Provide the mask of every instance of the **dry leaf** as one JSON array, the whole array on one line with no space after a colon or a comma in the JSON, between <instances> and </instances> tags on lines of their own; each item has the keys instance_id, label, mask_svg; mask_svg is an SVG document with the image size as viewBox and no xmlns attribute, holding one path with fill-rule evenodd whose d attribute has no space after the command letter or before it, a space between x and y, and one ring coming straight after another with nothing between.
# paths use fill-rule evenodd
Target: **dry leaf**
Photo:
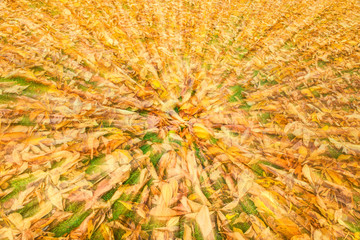
<instances>
[{"instance_id":1,"label":"dry leaf","mask_svg":"<svg viewBox=\"0 0 360 240\"><path fill-rule=\"evenodd\" d=\"M202 206L202 207L196 216L196 221L200 228L202 234L205 239L214 239L213 229L212 224L212 222L210 218L210 213L207 206Z\"/></svg>"},{"instance_id":2,"label":"dry leaf","mask_svg":"<svg viewBox=\"0 0 360 240\"><path fill-rule=\"evenodd\" d=\"M60 191L57 188L50 185L49 184L47 191L47 196L52 204L60 210L63 210L62 195Z\"/></svg>"},{"instance_id":3,"label":"dry leaf","mask_svg":"<svg viewBox=\"0 0 360 240\"><path fill-rule=\"evenodd\" d=\"M359 122L359 4L355 1L269 1L202 1L196 0L176 2L152 0L124 1L19 1L0 1L0 201L1 207L0 235L10 239L83 239L87 238L122 239L193 239L202 235L204 239L358 239L360 217L359 166L360 139Z\"/></svg>"}]
</instances>

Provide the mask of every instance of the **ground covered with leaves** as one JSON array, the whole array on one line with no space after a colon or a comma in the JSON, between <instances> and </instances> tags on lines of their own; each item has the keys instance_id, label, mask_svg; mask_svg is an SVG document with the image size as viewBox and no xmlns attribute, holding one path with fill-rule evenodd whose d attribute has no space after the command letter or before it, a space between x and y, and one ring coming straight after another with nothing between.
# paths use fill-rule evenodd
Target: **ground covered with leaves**
<instances>
[{"instance_id":1,"label":"ground covered with leaves","mask_svg":"<svg viewBox=\"0 0 360 240\"><path fill-rule=\"evenodd\" d=\"M360 239L360 104L360 2L353 0L248 0L205 1L199 0L73 0L5 0L0 3L0 239L266 239Z\"/></svg>"}]
</instances>

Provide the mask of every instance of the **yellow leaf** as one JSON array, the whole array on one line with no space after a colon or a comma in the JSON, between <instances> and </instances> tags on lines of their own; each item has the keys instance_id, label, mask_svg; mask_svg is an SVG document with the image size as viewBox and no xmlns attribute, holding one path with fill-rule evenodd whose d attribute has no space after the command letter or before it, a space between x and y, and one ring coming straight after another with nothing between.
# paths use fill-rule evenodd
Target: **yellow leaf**
<instances>
[{"instance_id":1,"label":"yellow leaf","mask_svg":"<svg viewBox=\"0 0 360 240\"><path fill-rule=\"evenodd\" d=\"M301 93L308 97L312 97L313 96L311 91L308 89L303 89L302 88Z\"/></svg>"},{"instance_id":2,"label":"yellow leaf","mask_svg":"<svg viewBox=\"0 0 360 240\"><path fill-rule=\"evenodd\" d=\"M186 110L191 108L194 106L189 102L187 102L181 106L180 109L181 110Z\"/></svg>"},{"instance_id":3,"label":"yellow leaf","mask_svg":"<svg viewBox=\"0 0 360 240\"><path fill-rule=\"evenodd\" d=\"M155 79L150 82L151 86L155 89L162 89L163 88L161 82L158 80Z\"/></svg>"},{"instance_id":4,"label":"yellow leaf","mask_svg":"<svg viewBox=\"0 0 360 240\"><path fill-rule=\"evenodd\" d=\"M234 232L231 234L228 235L231 236L233 239L238 240L243 240L248 239L244 237L243 234L242 230L235 227L233 229Z\"/></svg>"},{"instance_id":5,"label":"yellow leaf","mask_svg":"<svg viewBox=\"0 0 360 240\"><path fill-rule=\"evenodd\" d=\"M310 238L308 234L303 234L299 235L296 235L292 237L291 236L291 240L310 240Z\"/></svg>"},{"instance_id":6,"label":"yellow leaf","mask_svg":"<svg viewBox=\"0 0 360 240\"><path fill-rule=\"evenodd\" d=\"M71 11L69 9L65 8L63 12L65 15L71 15Z\"/></svg>"},{"instance_id":7,"label":"yellow leaf","mask_svg":"<svg viewBox=\"0 0 360 240\"><path fill-rule=\"evenodd\" d=\"M93 159L94 149L95 145L96 145L95 143L97 139L92 135L90 135L87 140L87 142L88 148L89 148L91 152L90 153L90 158Z\"/></svg>"},{"instance_id":8,"label":"yellow leaf","mask_svg":"<svg viewBox=\"0 0 360 240\"><path fill-rule=\"evenodd\" d=\"M329 127L330 126L326 125L325 126L321 128L321 129L325 131L329 129Z\"/></svg>"},{"instance_id":9,"label":"yellow leaf","mask_svg":"<svg viewBox=\"0 0 360 240\"><path fill-rule=\"evenodd\" d=\"M312 120L314 122L316 122L320 124L320 121L319 121L316 113L312 113L314 114L311 114Z\"/></svg>"},{"instance_id":10,"label":"yellow leaf","mask_svg":"<svg viewBox=\"0 0 360 240\"><path fill-rule=\"evenodd\" d=\"M124 204L124 207L131 211L133 211L133 204L132 204L128 202L123 201L119 201L123 206Z\"/></svg>"},{"instance_id":11,"label":"yellow leaf","mask_svg":"<svg viewBox=\"0 0 360 240\"><path fill-rule=\"evenodd\" d=\"M306 147L303 146L299 146L301 147L298 149L299 154L304 157L306 157L308 152Z\"/></svg>"},{"instance_id":12,"label":"yellow leaf","mask_svg":"<svg viewBox=\"0 0 360 240\"><path fill-rule=\"evenodd\" d=\"M238 193L237 191L238 197L240 199L250 190L253 185L254 180L254 176L250 171L244 170L238 177L238 182L237 187Z\"/></svg>"},{"instance_id":13,"label":"yellow leaf","mask_svg":"<svg viewBox=\"0 0 360 240\"><path fill-rule=\"evenodd\" d=\"M10 228L8 228L2 227L0 230L0 237L1 235L4 239L13 240L14 240L14 238L13 234L14 230Z\"/></svg>"},{"instance_id":14,"label":"yellow leaf","mask_svg":"<svg viewBox=\"0 0 360 240\"><path fill-rule=\"evenodd\" d=\"M288 218L286 217L281 217L283 218L276 219L277 226L275 227L276 231L277 231L281 233L289 239L292 236L301 234L301 232L297 224L296 224Z\"/></svg>"},{"instance_id":15,"label":"yellow leaf","mask_svg":"<svg viewBox=\"0 0 360 240\"><path fill-rule=\"evenodd\" d=\"M313 173L313 170L306 164L305 164L302 169L302 172L303 174L313 186L318 184L323 180L320 177Z\"/></svg>"},{"instance_id":16,"label":"yellow leaf","mask_svg":"<svg viewBox=\"0 0 360 240\"><path fill-rule=\"evenodd\" d=\"M39 144L42 140L47 139L47 136L43 136L45 137L31 137L26 140L26 143L33 145L35 145Z\"/></svg>"},{"instance_id":17,"label":"yellow leaf","mask_svg":"<svg viewBox=\"0 0 360 240\"><path fill-rule=\"evenodd\" d=\"M10 133L6 133L1 136L0 134L0 141L14 141L19 140L26 137L27 135L26 133L20 132L14 132Z\"/></svg>"},{"instance_id":18,"label":"yellow leaf","mask_svg":"<svg viewBox=\"0 0 360 240\"><path fill-rule=\"evenodd\" d=\"M230 220L236 216L238 214L227 214L226 217L229 221Z\"/></svg>"},{"instance_id":19,"label":"yellow leaf","mask_svg":"<svg viewBox=\"0 0 360 240\"><path fill-rule=\"evenodd\" d=\"M101 234L103 238L103 239L107 240L111 240L115 238L113 238L113 233L112 228L111 228L105 224L101 224L100 228ZM132 232L131 231L129 235L128 232L126 233L121 237L126 240L125 235L129 236Z\"/></svg>"},{"instance_id":20,"label":"yellow leaf","mask_svg":"<svg viewBox=\"0 0 360 240\"><path fill-rule=\"evenodd\" d=\"M207 153L210 154L216 155L219 154L223 153L223 150L220 148L216 146L211 146L210 148L209 146Z\"/></svg>"},{"instance_id":21,"label":"yellow leaf","mask_svg":"<svg viewBox=\"0 0 360 240\"><path fill-rule=\"evenodd\" d=\"M240 229L235 227L233 227L233 231L235 232L242 233L244 232ZM229 218L229 220L230 220L230 219Z\"/></svg>"},{"instance_id":22,"label":"yellow leaf","mask_svg":"<svg viewBox=\"0 0 360 240\"><path fill-rule=\"evenodd\" d=\"M190 200L192 200L192 201L197 199L198 198L197 194L194 193L188 196L189 201Z\"/></svg>"},{"instance_id":23,"label":"yellow leaf","mask_svg":"<svg viewBox=\"0 0 360 240\"><path fill-rule=\"evenodd\" d=\"M187 200L187 204L190 208L192 212L199 212L201 208L203 205L196 202L192 201L188 199Z\"/></svg>"},{"instance_id":24,"label":"yellow leaf","mask_svg":"<svg viewBox=\"0 0 360 240\"><path fill-rule=\"evenodd\" d=\"M183 239L186 240L190 240L194 239L192 237L192 231L190 227L186 224L184 224L184 232Z\"/></svg>"},{"instance_id":25,"label":"yellow leaf","mask_svg":"<svg viewBox=\"0 0 360 240\"><path fill-rule=\"evenodd\" d=\"M351 40L352 41L348 41L348 42L351 46L355 46L359 44L359 42Z\"/></svg>"},{"instance_id":26,"label":"yellow leaf","mask_svg":"<svg viewBox=\"0 0 360 240\"><path fill-rule=\"evenodd\" d=\"M279 108L279 106L273 105L269 104L271 105L266 105L262 107L263 110L272 111L277 111Z\"/></svg>"},{"instance_id":27,"label":"yellow leaf","mask_svg":"<svg viewBox=\"0 0 360 240\"><path fill-rule=\"evenodd\" d=\"M132 231L127 231L126 233L122 235L122 239L127 239L127 237L128 237L134 232Z\"/></svg>"},{"instance_id":28,"label":"yellow leaf","mask_svg":"<svg viewBox=\"0 0 360 240\"><path fill-rule=\"evenodd\" d=\"M47 190L47 195L51 203L56 207L61 210L63 210L63 204L62 200L63 200L61 193L58 189L50 185Z\"/></svg>"},{"instance_id":29,"label":"yellow leaf","mask_svg":"<svg viewBox=\"0 0 360 240\"><path fill-rule=\"evenodd\" d=\"M194 132L197 137L204 139L210 139L211 135L209 130L203 125L198 123L195 123L193 129Z\"/></svg>"},{"instance_id":30,"label":"yellow leaf","mask_svg":"<svg viewBox=\"0 0 360 240\"><path fill-rule=\"evenodd\" d=\"M208 207L203 205L196 217L196 221L199 226L200 229L204 238L204 239L208 239L210 240L214 239L213 229L210 217L210 213Z\"/></svg>"},{"instance_id":31,"label":"yellow leaf","mask_svg":"<svg viewBox=\"0 0 360 240\"><path fill-rule=\"evenodd\" d=\"M340 175L337 173L333 171L329 170L325 171L328 173L331 178L331 180L337 184L341 185L343 182Z\"/></svg>"},{"instance_id":32,"label":"yellow leaf","mask_svg":"<svg viewBox=\"0 0 360 240\"><path fill-rule=\"evenodd\" d=\"M170 184L167 183L163 185L161 191L161 195L164 201L164 203L166 207L168 206L172 198L173 193Z\"/></svg>"},{"instance_id":33,"label":"yellow leaf","mask_svg":"<svg viewBox=\"0 0 360 240\"><path fill-rule=\"evenodd\" d=\"M28 224L30 225L32 220L35 220L43 218L46 215L51 212L52 208L53 208L51 203L49 202L47 202L43 203L43 202L39 204L39 211L34 214L34 215L29 218L24 219L24 224Z\"/></svg>"},{"instance_id":34,"label":"yellow leaf","mask_svg":"<svg viewBox=\"0 0 360 240\"><path fill-rule=\"evenodd\" d=\"M178 225L180 217L175 217L171 218L167 223L166 226L169 227L170 227Z\"/></svg>"},{"instance_id":35,"label":"yellow leaf","mask_svg":"<svg viewBox=\"0 0 360 240\"><path fill-rule=\"evenodd\" d=\"M327 230L323 228L324 229L315 229L315 231L313 233L313 238L314 240L318 240L331 239L331 233Z\"/></svg>"},{"instance_id":36,"label":"yellow leaf","mask_svg":"<svg viewBox=\"0 0 360 240\"><path fill-rule=\"evenodd\" d=\"M336 159L339 161L343 160L347 160L351 158L351 155L346 155L342 154Z\"/></svg>"},{"instance_id":37,"label":"yellow leaf","mask_svg":"<svg viewBox=\"0 0 360 240\"><path fill-rule=\"evenodd\" d=\"M274 212L269 209L270 208L266 206L264 202L257 197L257 198L254 199L254 203L258 209L264 212L268 215L274 216L275 215ZM269 202L268 204L270 204Z\"/></svg>"},{"instance_id":38,"label":"yellow leaf","mask_svg":"<svg viewBox=\"0 0 360 240\"><path fill-rule=\"evenodd\" d=\"M11 214L8 217L9 221L18 229L21 230L25 230L29 228L30 227L30 223L25 223L21 214L16 212Z\"/></svg>"},{"instance_id":39,"label":"yellow leaf","mask_svg":"<svg viewBox=\"0 0 360 240\"><path fill-rule=\"evenodd\" d=\"M179 215L179 213L178 212L167 207L160 206L154 207L156 208L151 209L150 214L151 215L159 217L171 217Z\"/></svg>"}]
</instances>

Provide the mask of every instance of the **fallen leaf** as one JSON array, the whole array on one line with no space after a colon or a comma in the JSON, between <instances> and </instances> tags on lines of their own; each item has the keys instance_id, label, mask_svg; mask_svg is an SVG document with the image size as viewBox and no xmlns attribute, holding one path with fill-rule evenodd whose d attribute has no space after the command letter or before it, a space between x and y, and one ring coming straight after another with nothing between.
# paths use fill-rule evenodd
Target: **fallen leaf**
<instances>
[{"instance_id":1,"label":"fallen leaf","mask_svg":"<svg viewBox=\"0 0 360 240\"><path fill-rule=\"evenodd\" d=\"M210 213L207 206L202 206L202 207L196 216L196 221L200 228L202 234L205 239L214 239L213 229L212 224L212 222L210 218Z\"/></svg>"},{"instance_id":2,"label":"fallen leaf","mask_svg":"<svg viewBox=\"0 0 360 240\"><path fill-rule=\"evenodd\" d=\"M50 185L49 186L47 190L47 196L52 204L60 210L63 210L63 204L62 200L63 200L61 192L55 187L54 187Z\"/></svg>"}]
</instances>

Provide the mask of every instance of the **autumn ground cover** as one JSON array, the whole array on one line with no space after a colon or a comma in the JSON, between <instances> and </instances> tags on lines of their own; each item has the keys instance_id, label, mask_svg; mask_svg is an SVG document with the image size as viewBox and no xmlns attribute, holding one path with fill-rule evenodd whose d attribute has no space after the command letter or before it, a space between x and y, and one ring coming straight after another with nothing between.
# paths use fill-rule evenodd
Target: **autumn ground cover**
<instances>
[{"instance_id":1,"label":"autumn ground cover","mask_svg":"<svg viewBox=\"0 0 360 240\"><path fill-rule=\"evenodd\" d=\"M3 0L0 4L0 239L293 239L360 239L360 166L360 116L359 111L360 93L360 6L359 1L333 0L282 1L276 0L238 1L180 0L116 0L112 1L70 0Z\"/></svg>"}]
</instances>

